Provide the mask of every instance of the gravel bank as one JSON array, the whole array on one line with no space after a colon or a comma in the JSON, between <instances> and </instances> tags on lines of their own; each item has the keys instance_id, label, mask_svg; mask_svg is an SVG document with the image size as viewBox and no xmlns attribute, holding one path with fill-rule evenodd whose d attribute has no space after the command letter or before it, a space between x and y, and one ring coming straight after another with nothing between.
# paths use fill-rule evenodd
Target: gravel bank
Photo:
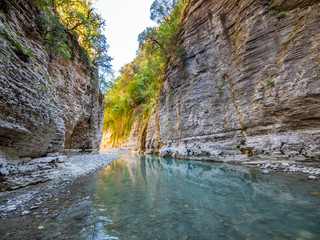
<instances>
[{"instance_id":1,"label":"gravel bank","mask_svg":"<svg viewBox=\"0 0 320 240\"><path fill-rule=\"evenodd\" d=\"M8 182L16 181L21 183L22 179L28 179L23 183L28 185L27 187L19 188L24 185L17 185L17 189L12 191L0 192L0 219L15 214L21 214L25 215L30 213L35 209L40 208L43 202L50 198L54 197L61 193L64 187L73 183L75 179L87 175L104 168L116 160L120 158L120 156L108 154L98 154L96 155L83 155L68 157L59 157L35 159L23 165L7 166L8 169L13 173L12 178L8 177ZM41 168L48 168L40 174L39 172ZM41 180L35 179L39 176ZM48 176L43 177L45 174Z\"/></svg>"}]
</instances>

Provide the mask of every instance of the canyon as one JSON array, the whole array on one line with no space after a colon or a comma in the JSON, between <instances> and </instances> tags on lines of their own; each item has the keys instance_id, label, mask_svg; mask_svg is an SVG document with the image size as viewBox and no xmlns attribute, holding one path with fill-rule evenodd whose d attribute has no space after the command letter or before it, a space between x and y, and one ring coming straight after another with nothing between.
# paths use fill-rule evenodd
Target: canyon
<instances>
[{"instance_id":1,"label":"canyon","mask_svg":"<svg viewBox=\"0 0 320 240\"><path fill-rule=\"evenodd\" d=\"M318 162L320 158L320 29L320 1L263 1L238 0L210 1L201 0L191 2L186 10L181 31L182 46L185 51L185 58L173 57L169 64L164 82L159 94L157 103L147 121L135 120L130 136L120 146L127 149L166 156L191 159L242 162L264 160L276 161L281 160L307 162ZM105 132L102 146L110 146L108 132Z\"/></svg>"},{"instance_id":2,"label":"canyon","mask_svg":"<svg viewBox=\"0 0 320 240\"><path fill-rule=\"evenodd\" d=\"M240 0L208 1L191 1L184 13L180 32L182 56L172 56L167 68L166 76L150 116L142 121L140 116L136 116L127 141L115 144L125 149L175 158L237 162L284 161L318 164L320 155L320 9L320 1L292 1ZM68 54L56 55L49 51L42 35L43 28L40 21L43 11L32 2L11 3L9 8L4 1L1 5L0 26L0 100L0 167L1 189L7 190L8 176L17 175L11 182L20 182L17 187L48 180L55 163L64 162L63 154L84 153L97 153L100 147L105 148L116 145L111 141L110 132L106 131L102 134L104 104L98 81L98 71L84 56L83 50L73 35L68 35ZM27 174L35 174L33 180L23 180Z\"/></svg>"}]
</instances>

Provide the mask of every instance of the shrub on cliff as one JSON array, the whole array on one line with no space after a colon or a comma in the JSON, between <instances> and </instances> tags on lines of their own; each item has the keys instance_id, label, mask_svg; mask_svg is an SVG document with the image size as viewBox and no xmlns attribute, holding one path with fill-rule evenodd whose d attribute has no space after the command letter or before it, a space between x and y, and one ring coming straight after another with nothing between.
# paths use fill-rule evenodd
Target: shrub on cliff
<instances>
[{"instance_id":1,"label":"shrub on cliff","mask_svg":"<svg viewBox=\"0 0 320 240\"><path fill-rule=\"evenodd\" d=\"M69 39L69 35L73 35L77 40L82 49L80 50L85 61L87 61L90 66L95 66L99 69L100 77L100 87L105 84L104 78L102 78L103 74L111 72L111 65L110 63L112 59L108 54L108 45L106 42L106 38L103 33L105 22L92 6L92 0L30 0L36 3L37 6L43 10L43 14L39 14L39 25L44 42L47 46L51 56L63 54L69 58L72 58L71 48ZM7 13L14 4L23 4L25 1L17 0L1 0L0 9L1 10Z\"/></svg>"},{"instance_id":2,"label":"shrub on cliff","mask_svg":"<svg viewBox=\"0 0 320 240\"><path fill-rule=\"evenodd\" d=\"M85 55L89 56L89 64L91 62L99 68L100 76L100 87L104 89L106 83L102 77L106 73L111 73L111 63L112 58L108 54L108 50L109 46L107 45L106 38L103 34L103 32L105 25L105 21L95 10L92 5L92 0L79 0L75 1L71 0L54 0L54 5L55 9L59 14L59 19L61 23L65 26L68 31L77 37L79 43L85 50Z\"/></svg>"},{"instance_id":3,"label":"shrub on cliff","mask_svg":"<svg viewBox=\"0 0 320 240\"><path fill-rule=\"evenodd\" d=\"M181 57L183 51L180 46L180 39L179 34L183 12L189 1L161 0L155 0L151 7L151 19L160 24L157 28L148 28L141 33L138 38L139 44L139 53L135 60L121 69L121 76L117 78L105 95L105 114L104 129L112 131L112 136L114 143L121 143L130 133L133 119L143 122L149 118L152 109L156 102L158 93L162 85L162 81L165 76L165 71L169 62L171 57Z\"/></svg>"}]
</instances>

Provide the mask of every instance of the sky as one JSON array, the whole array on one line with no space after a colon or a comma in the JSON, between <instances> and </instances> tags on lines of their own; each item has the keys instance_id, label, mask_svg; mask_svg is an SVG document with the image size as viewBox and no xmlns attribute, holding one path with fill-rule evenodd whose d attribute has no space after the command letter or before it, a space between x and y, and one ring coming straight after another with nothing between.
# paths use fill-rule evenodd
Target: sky
<instances>
[{"instance_id":1,"label":"sky","mask_svg":"<svg viewBox=\"0 0 320 240\"><path fill-rule=\"evenodd\" d=\"M94 6L106 21L105 37L107 37L107 41L110 46L109 50L109 54L113 59L112 64L115 71L115 76L119 75L119 71L124 64L129 63L136 57L136 52L138 49L138 35L147 27L157 25L150 20L150 7L154 0L94 0Z\"/></svg>"}]
</instances>

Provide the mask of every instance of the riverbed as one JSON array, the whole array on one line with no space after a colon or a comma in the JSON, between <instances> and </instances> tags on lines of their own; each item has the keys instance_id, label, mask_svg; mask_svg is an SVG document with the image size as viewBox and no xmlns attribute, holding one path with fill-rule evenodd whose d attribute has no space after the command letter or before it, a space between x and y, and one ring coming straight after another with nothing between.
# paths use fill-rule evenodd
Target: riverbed
<instances>
[{"instance_id":1,"label":"riverbed","mask_svg":"<svg viewBox=\"0 0 320 240\"><path fill-rule=\"evenodd\" d=\"M272 172L267 175L262 174L260 169L236 165L220 163L179 160L142 155L131 153L127 153L101 171L79 178L72 183L61 188L57 193L43 202L41 206L32 210L26 215L19 214L8 217L0 221L1 239L159 239L233 239L237 240L262 239L320 239L320 182L306 180L304 175L276 172Z\"/></svg>"}]
</instances>

